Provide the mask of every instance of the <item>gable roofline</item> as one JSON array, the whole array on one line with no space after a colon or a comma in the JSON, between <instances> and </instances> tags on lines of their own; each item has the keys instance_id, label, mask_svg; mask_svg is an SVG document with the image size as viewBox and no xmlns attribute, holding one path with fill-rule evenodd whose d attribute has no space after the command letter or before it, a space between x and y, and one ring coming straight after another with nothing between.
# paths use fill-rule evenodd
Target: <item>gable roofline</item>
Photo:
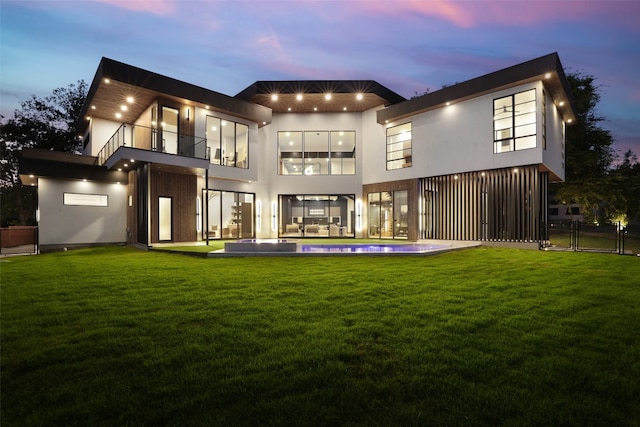
<instances>
[{"instance_id":1,"label":"gable roofline","mask_svg":"<svg viewBox=\"0 0 640 427\"><path fill-rule=\"evenodd\" d=\"M111 59L103 57L99 65L90 87L78 121L78 128L82 131L86 130L87 124L86 117L95 114L91 108L100 88L104 88L106 79L136 90L160 97L168 97L206 106L210 106L214 111L218 111L254 122L260 126L271 121L271 110L262 106L258 105L198 86L178 80Z\"/></svg>"},{"instance_id":2,"label":"gable roofline","mask_svg":"<svg viewBox=\"0 0 640 427\"><path fill-rule=\"evenodd\" d=\"M455 103L478 97L489 93L530 82L541 80L554 101L565 120L576 120L576 110L569 85L558 55L556 52L544 56L469 80L449 86L444 88L388 107L377 112L377 123L382 124L399 121L424 112L445 106L449 103ZM564 102L563 107L559 106L560 101Z\"/></svg>"},{"instance_id":3,"label":"gable roofline","mask_svg":"<svg viewBox=\"0 0 640 427\"><path fill-rule=\"evenodd\" d=\"M364 111L372 108L389 105L405 101L405 98L375 81L369 80L272 80L268 81L256 81L234 97L269 107L275 112L293 112L302 113L320 111L318 112ZM331 99L327 100L324 96L331 94ZM272 99L272 95L276 95L277 99Z\"/></svg>"}]
</instances>

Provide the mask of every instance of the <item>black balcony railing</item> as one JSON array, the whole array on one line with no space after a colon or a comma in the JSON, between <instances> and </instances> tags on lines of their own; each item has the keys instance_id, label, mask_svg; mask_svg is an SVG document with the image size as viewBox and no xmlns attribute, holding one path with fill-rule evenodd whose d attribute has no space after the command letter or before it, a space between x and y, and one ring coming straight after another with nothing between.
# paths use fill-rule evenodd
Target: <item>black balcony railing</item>
<instances>
[{"instance_id":1,"label":"black balcony railing","mask_svg":"<svg viewBox=\"0 0 640 427\"><path fill-rule=\"evenodd\" d=\"M100 151L98 155L98 160L100 165L105 164L110 157L121 147L129 147L187 157L205 159L210 159L210 150L207 146L206 138L172 132L159 128L155 128L123 123L109 139Z\"/></svg>"}]
</instances>

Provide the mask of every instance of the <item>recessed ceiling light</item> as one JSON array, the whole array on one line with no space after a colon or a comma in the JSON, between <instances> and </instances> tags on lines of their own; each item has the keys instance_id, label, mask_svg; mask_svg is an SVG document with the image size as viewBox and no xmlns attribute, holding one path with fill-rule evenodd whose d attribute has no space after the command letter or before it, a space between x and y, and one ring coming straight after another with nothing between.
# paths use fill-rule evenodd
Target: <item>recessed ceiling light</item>
<instances>
[{"instance_id":1,"label":"recessed ceiling light","mask_svg":"<svg viewBox=\"0 0 640 427\"><path fill-rule=\"evenodd\" d=\"M128 164L126 163L125 162L124 167L128 167Z\"/></svg>"},{"instance_id":2,"label":"recessed ceiling light","mask_svg":"<svg viewBox=\"0 0 640 427\"><path fill-rule=\"evenodd\" d=\"M204 107L208 110L211 108L209 107L211 106L207 105Z\"/></svg>"},{"instance_id":3,"label":"recessed ceiling light","mask_svg":"<svg viewBox=\"0 0 640 427\"><path fill-rule=\"evenodd\" d=\"M97 106L93 105L92 104L91 109L95 110L97 108L95 107Z\"/></svg>"},{"instance_id":4,"label":"recessed ceiling light","mask_svg":"<svg viewBox=\"0 0 640 427\"><path fill-rule=\"evenodd\" d=\"M121 105L120 109L123 111L127 111L128 109L129 108L125 105Z\"/></svg>"},{"instance_id":5,"label":"recessed ceiling light","mask_svg":"<svg viewBox=\"0 0 640 427\"><path fill-rule=\"evenodd\" d=\"M343 106L343 111L346 111L347 109L346 105L344 108Z\"/></svg>"},{"instance_id":6,"label":"recessed ceiling light","mask_svg":"<svg viewBox=\"0 0 640 427\"><path fill-rule=\"evenodd\" d=\"M110 79L106 78L103 79L104 83L108 84L110 83Z\"/></svg>"},{"instance_id":7,"label":"recessed ceiling light","mask_svg":"<svg viewBox=\"0 0 640 427\"><path fill-rule=\"evenodd\" d=\"M271 96L271 100L273 101L277 101L278 99L278 95L276 94L272 94Z\"/></svg>"},{"instance_id":8,"label":"recessed ceiling light","mask_svg":"<svg viewBox=\"0 0 640 427\"><path fill-rule=\"evenodd\" d=\"M119 119L122 118L122 114L121 113L117 113L116 112L115 117Z\"/></svg>"},{"instance_id":9,"label":"recessed ceiling light","mask_svg":"<svg viewBox=\"0 0 640 427\"><path fill-rule=\"evenodd\" d=\"M30 178L34 178L34 175L32 174L29 175Z\"/></svg>"},{"instance_id":10,"label":"recessed ceiling light","mask_svg":"<svg viewBox=\"0 0 640 427\"><path fill-rule=\"evenodd\" d=\"M116 169L119 171L122 171L122 169L120 168Z\"/></svg>"},{"instance_id":11,"label":"recessed ceiling light","mask_svg":"<svg viewBox=\"0 0 640 427\"><path fill-rule=\"evenodd\" d=\"M134 103L134 98L132 96L128 96L126 99L126 101L130 104Z\"/></svg>"},{"instance_id":12,"label":"recessed ceiling light","mask_svg":"<svg viewBox=\"0 0 640 427\"><path fill-rule=\"evenodd\" d=\"M562 102L559 102L559 106L564 106L565 102L564 104L564 101L560 101Z\"/></svg>"},{"instance_id":13,"label":"recessed ceiling light","mask_svg":"<svg viewBox=\"0 0 640 427\"><path fill-rule=\"evenodd\" d=\"M358 100L362 100L363 98L363 94L361 93L357 93L356 95L356 99Z\"/></svg>"},{"instance_id":14,"label":"recessed ceiling light","mask_svg":"<svg viewBox=\"0 0 640 427\"><path fill-rule=\"evenodd\" d=\"M291 107L288 107L288 111L291 111Z\"/></svg>"},{"instance_id":15,"label":"recessed ceiling light","mask_svg":"<svg viewBox=\"0 0 640 427\"><path fill-rule=\"evenodd\" d=\"M446 102L446 106L450 106L452 104L450 102Z\"/></svg>"},{"instance_id":16,"label":"recessed ceiling light","mask_svg":"<svg viewBox=\"0 0 640 427\"><path fill-rule=\"evenodd\" d=\"M301 94L297 94L296 96L296 100L301 101L303 100L303 95Z\"/></svg>"},{"instance_id":17,"label":"recessed ceiling light","mask_svg":"<svg viewBox=\"0 0 640 427\"><path fill-rule=\"evenodd\" d=\"M549 79L551 77L551 73L549 72L547 72L544 77L547 79Z\"/></svg>"},{"instance_id":18,"label":"recessed ceiling light","mask_svg":"<svg viewBox=\"0 0 640 427\"><path fill-rule=\"evenodd\" d=\"M326 94L325 95L325 100L327 100L327 101L332 99L332 94L328 93Z\"/></svg>"},{"instance_id":19,"label":"recessed ceiling light","mask_svg":"<svg viewBox=\"0 0 640 427\"><path fill-rule=\"evenodd\" d=\"M135 162L135 159L130 159L130 162L133 163Z\"/></svg>"},{"instance_id":20,"label":"recessed ceiling light","mask_svg":"<svg viewBox=\"0 0 640 427\"><path fill-rule=\"evenodd\" d=\"M317 107L313 107L315 108L312 110L317 111Z\"/></svg>"},{"instance_id":21,"label":"recessed ceiling light","mask_svg":"<svg viewBox=\"0 0 640 427\"><path fill-rule=\"evenodd\" d=\"M570 123L572 122L572 119L568 119L567 122Z\"/></svg>"}]
</instances>

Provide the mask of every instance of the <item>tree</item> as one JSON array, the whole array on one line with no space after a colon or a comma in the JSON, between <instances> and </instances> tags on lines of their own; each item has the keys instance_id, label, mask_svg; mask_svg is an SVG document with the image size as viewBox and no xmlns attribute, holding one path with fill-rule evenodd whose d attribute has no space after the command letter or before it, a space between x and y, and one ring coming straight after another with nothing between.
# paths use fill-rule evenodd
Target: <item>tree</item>
<instances>
[{"instance_id":1,"label":"tree","mask_svg":"<svg viewBox=\"0 0 640 427\"><path fill-rule=\"evenodd\" d=\"M611 182L611 186L619 197L617 200L620 203L613 207L612 219L624 222L640 221L640 166L637 155L630 150L623 154L623 161L614 169L610 172L609 177Z\"/></svg>"},{"instance_id":2,"label":"tree","mask_svg":"<svg viewBox=\"0 0 640 427\"><path fill-rule=\"evenodd\" d=\"M619 206L620 201L614 201L621 196L612 191L608 173L615 154L612 145L614 140L609 131L601 128L600 124L604 119L596 114L595 110L600 98L600 87L595 84L595 77L577 73L567 75L567 79L571 89L576 109L577 122L567 127L566 138L566 161L565 182L556 185L552 188L556 201L568 203L579 203L589 219L604 221L612 214L610 207Z\"/></svg>"},{"instance_id":3,"label":"tree","mask_svg":"<svg viewBox=\"0 0 640 427\"><path fill-rule=\"evenodd\" d=\"M69 152L79 152L82 147L74 138L77 132L76 124L88 90L87 85L82 79L75 84L71 84L67 87L54 89L51 95L41 99L32 94L30 99L22 102L20 108L14 111L13 118L7 119L0 117L0 144L1 154L0 167L1 217L2 226L13 225L27 225L36 223L34 216L36 204L35 190L21 185L18 175L18 157L24 148L39 148Z\"/></svg>"}]
</instances>

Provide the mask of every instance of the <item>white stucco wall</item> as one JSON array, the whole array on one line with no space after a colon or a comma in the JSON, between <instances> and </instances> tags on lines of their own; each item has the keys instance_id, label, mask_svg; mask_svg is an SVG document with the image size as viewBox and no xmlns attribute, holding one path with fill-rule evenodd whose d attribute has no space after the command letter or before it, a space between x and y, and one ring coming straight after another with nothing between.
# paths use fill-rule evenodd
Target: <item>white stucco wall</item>
<instances>
[{"instance_id":1,"label":"white stucco wall","mask_svg":"<svg viewBox=\"0 0 640 427\"><path fill-rule=\"evenodd\" d=\"M84 150L84 155L97 156L100 151L122 124L121 122L111 121L98 118L92 118L90 126L91 139L90 144L87 145Z\"/></svg>"},{"instance_id":2,"label":"white stucco wall","mask_svg":"<svg viewBox=\"0 0 640 427\"><path fill-rule=\"evenodd\" d=\"M562 124L562 118L552 99L547 95L547 147L543 154L543 162L545 166L551 173L551 181L565 180L565 147L563 141Z\"/></svg>"},{"instance_id":3,"label":"white stucco wall","mask_svg":"<svg viewBox=\"0 0 640 427\"><path fill-rule=\"evenodd\" d=\"M77 181L66 181L43 178L39 178L38 182L39 234L40 245L75 245L101 243L115 243L126 242L126 186L112 183L105 183ZM65 192L70 193L108 195L108 207L84 206L64 206L62 197Z\"/></svg>"}]
</instances>

